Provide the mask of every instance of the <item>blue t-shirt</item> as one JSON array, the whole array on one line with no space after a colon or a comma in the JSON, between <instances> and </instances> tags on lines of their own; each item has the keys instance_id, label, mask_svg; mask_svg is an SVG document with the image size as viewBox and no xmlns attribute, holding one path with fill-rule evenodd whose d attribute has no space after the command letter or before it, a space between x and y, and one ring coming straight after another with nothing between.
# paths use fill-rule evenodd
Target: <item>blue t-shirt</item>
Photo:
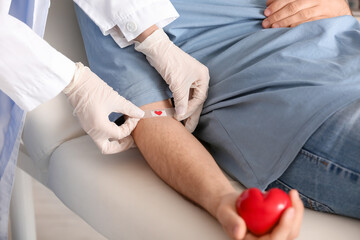
<instances>
[{"instance_id":1,"label":"blue t-shirt","mask_svg":"<svg viewBox=\"0 0 360 240\"><path fill-rule=\"evenodd\" d=\"M230 175L248 187L257 187L264 189L270 183L280 177L294 159L301 148L314 131L333 113L360 97L360 27L358 21L351 16L347 16L321 20L303 24L295 28L263 29L261 23L265 17L263 13L266 7L266 0L172 0L173 4L181 16L164 29L175 44L207 66L210 72L210 86L207 99L195 134L209 150L219 165ZM99 29L84 12L76 8L88 58L91 69L123 96L139 106L172 97L166 83L141 53L135 51L133 46L121 49L110 36L103 36ZM120 114L112 114L109 119L116 120Z\"/></svg>"},{"instance_id":2,"label":"blue t-shirt","mask_svg":"<svg viewBox=\"0 0 360 240\"><path fill-rule=\"evenodd\" d=\"M360 24L353 16L345 16L306 23L294 28L263 29L261 25L264 18L263 13L266 7L265 0L222 1L172 1L180 14L180 18L166 28L173 41L209 68L211 77L209 91L198 127L195 134L205 145L218 163L227 173L248 187L257 187L263 189L270 183L280 177L294 159L306 141L319 126L336 111L360 97Z\"/></svg>"}]
</instances>

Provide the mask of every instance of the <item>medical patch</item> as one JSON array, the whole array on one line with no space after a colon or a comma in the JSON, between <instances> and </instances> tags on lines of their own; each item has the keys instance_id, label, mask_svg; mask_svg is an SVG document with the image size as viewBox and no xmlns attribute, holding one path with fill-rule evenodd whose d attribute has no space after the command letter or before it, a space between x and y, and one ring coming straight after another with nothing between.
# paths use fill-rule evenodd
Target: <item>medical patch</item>
<instances>
[{"instance_id":1,"label":"medical patch","mask_svg":"<svg viewBox=\"0 0 360 240\"><path fill-rule=\"evenodd\" d=\"M144 110L145 114L143 118L161 117L170 117L174 116L175 112L174 108L168 108L164 109L150 110Z\"/></svg>"},{"instance_id":2,"label":"medical patch","mask_svg":"<svg viewBox=\"0 0 360 240\"><path fill-rule=\"evenodd\" d=\"M162 116L167 116L166 112L161 110L154 110L156 111L151 111L151 113L153 117Z\"/></svg>"}]
</instances>

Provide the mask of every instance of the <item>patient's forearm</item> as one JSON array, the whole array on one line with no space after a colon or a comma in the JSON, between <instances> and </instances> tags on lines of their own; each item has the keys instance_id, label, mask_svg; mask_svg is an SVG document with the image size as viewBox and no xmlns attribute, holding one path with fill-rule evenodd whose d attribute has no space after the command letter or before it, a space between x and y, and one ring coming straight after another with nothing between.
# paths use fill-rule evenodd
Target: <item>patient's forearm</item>
<instances>
[{"instance_id":1,"label":"patient's forearm","mask_svg":"<svg viewBox=\"0 0 360 240\"><path fill-rule=\"evenodd\" d=\"M186 130L182 124L170 117L160 117L156 118L141 119L133 133L134 139L139 149L153 170L168 184L179 192L203 207L214 216L216 215L216 208L222 196L234 192L233 188L219 168L212 157L196 138ZM161 104L149 105L144 106L143 109L152 109L170 107L167 103L162 102Z\"/></svg>"},{"instance_id":2,"label":"patient's forearm","mask_svg":"<svg viewBox=\"0 0 360 240\"><path fill-rule=\"evenodd\" d=\"M141 119L136 128L132 134L137 145L148 163L155 172L168 184L179 192L204 208L218 220L231 239L244 239L247 229L244 220L237 214L235 205L238 194L216 164L213 158L195 137L187 131L183 125L174 119L169 117ZM289 237L291 232L298 232L301 224L302 214L302 204L299 198L293 194L292 203L297 213L295 219L287 218L291 224L285 224L277 226L271 234L263 237L267 239L293 239ZM158 109L170 107L170 103L163 102L144 106L141 109ZM253 239L253 236L248 235L249 239Z\"/></svg>"}]
</instances>

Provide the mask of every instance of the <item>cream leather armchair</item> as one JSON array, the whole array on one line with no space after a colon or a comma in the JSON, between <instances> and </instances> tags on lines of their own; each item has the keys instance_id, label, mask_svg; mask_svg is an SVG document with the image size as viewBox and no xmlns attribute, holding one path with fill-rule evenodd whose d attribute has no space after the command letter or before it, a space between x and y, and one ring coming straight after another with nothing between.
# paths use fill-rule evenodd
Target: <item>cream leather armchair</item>
<instances>
[{"instance_id":1,"label":"cream leather armchair","mask_svg":"<svg viewBox=\"0 0 360 240\"><path fill-rule=\"evenodd\" d=\"M228 239L218 222L202 209L191 203L169 187L155 175L136 148L119 154L109 155L102 155L90 138L83 131L72 113L72 109L64 95L61 94L54 99L42 105L27 115L18 165L22 169L54 192L63 203L88 223L97 231L108 239L146 239L167 240L202 239L211 240ZM53 0L46 33L46 38L52 45L75 61L86 62L85 55L71 0ZM360 239L360 221L348 218L306 210L303 225L299 239L304 240L314 239L319 240ZM16 220L12 222L14 232L28 223L29 227L22 235L31 234L31 222ZM14 202L29 201L22 196L14 196ZM232 180L233 185L241 191L241 185ZM24 219L19 212L16 219ZM20 192L17 185L13 192ZM30 215L34 211L26 211Z\"/></svg>"}]
</instances>

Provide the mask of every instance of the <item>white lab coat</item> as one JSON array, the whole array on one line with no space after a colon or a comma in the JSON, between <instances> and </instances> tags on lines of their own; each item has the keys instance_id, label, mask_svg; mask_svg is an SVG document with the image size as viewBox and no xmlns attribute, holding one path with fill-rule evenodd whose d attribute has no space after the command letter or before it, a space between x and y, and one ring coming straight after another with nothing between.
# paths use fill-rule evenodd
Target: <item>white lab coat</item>
<instances>
[{"instance_id":1,"label":"white lab coat","mask_svg":"<svg viewBox=\"0 0 360 240\"><path fill-rule=\"evenodd\" d=\"M1 0L0 11L1 16L0 45L0 89L13 99L19 106L25 110L31 110L40 104L56 96L71 80L75 70L75 64L70 60L54 49L31 30L21 22L7 14L11 0ZM74 0L91 18L99 27L105 36L110 34L121 48L131 44L133 39L150 26L156 23L159 27L163 27L178 17L178 14L169 0ZM37 0L35 3L35 21L41 22L46 16L49 0ZM44 24L35 24L37 26Z\"/></svg>"},{"instance_id":2,"label":"white lab coat","mask_svg":"<svg viewBox=\"0 0 360 240\"><path fill-rule=\"evenodd\" d=\"M11 5L11 0L0 0L0 114L0 240L7 240L8 218L9 206L16 162L20 141L21 133L25 117L24 110L29 111L60 93L69 83L73 77L75 69L75 63L57 51L41 38L44 32L46 19L50 0L18 0L18 4L27 7L20 17L22 22L9 14L10 5L13 10L15 5ZM76 0L75 2L86 12L99 27L104 35L110 34L121 48L131 44L133 39L150 26L156 24L161 28L179 16L169 0Z\"/></svg>"}]
</instances>

